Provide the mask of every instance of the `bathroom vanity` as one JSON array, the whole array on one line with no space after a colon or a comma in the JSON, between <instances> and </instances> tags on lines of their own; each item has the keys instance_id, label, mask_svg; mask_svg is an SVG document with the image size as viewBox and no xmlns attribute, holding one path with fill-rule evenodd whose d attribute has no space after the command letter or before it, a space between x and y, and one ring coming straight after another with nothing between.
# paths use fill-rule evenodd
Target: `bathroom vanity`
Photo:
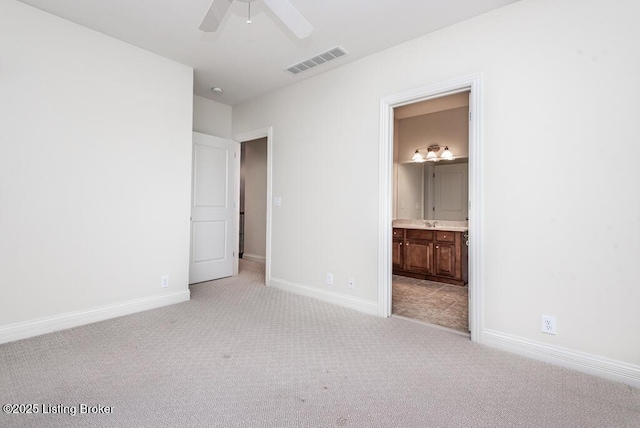
<instances>
[{"instance_id":1,"label":"bathroom vanity","mask_svg":"<svg viewBox=\"0 0 640 428\"><path fill-rule=\"evenodd\" d=\"M464 227L450 227L444 226L434 227L428 224L394 224L393 231L393 274L447 283L461 286L468 283L468 247L467 243L468 229Z\"/></svg>"}]
</instances>

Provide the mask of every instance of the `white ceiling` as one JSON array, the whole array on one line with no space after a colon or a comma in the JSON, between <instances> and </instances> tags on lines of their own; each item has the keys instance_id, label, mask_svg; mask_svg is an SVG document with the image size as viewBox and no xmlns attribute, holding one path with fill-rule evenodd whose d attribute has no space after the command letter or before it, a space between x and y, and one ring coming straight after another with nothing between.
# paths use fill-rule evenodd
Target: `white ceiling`
<instances>
[{"instance_id":1,"label":"white ceiling","mask_svg":"<svg viewBox=\"0 0 640 428\"><path fill-rule=\"evenodd\" d=\"M507 0L289 0L314 27L313 35L303 40L296 39L260 0L253 2L251 7L253 24L246 25L247 3L234 1L216 33L203 33L198 28L212 0L19 0L23 2L100 32L192 67L195 71L194 93L230 105L236 104L272 90L323 72L422 35L517 1ZM336 46L344 47L348 55L294 76L283 70L289 66L314 56ZM224 88L224 94L215 95L209 89L214 86Z\"/></svg>"}]
</instances>

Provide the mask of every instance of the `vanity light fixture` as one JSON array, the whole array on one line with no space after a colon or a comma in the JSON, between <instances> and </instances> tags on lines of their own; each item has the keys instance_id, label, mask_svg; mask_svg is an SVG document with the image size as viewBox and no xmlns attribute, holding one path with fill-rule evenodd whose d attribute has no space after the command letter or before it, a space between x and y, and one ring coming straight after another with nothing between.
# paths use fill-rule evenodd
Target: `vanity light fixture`
<instances>
[{"instance_id":1,"label":"vanity light fixture","mask_svg":"<svg viewBox=\"0 0 640 428\"><path fill-rule=\"evenodd\" d=\"M431 147L430 147L426 150L428 150L426 158L427 161L438 161L436 153L439 148L435 149ZM435 146L433 147L438 147L436 146Z\"/></svg>"},{"instance_id":2,"label":"vanity light fixture","mask_svg":"<svg viewBox=\"0 0 640 428\"><path fill-rule=\"evenodd\" d=\"M444 149L443 153L438 157L437 153L440 151L440 146L436 145L432 145L430 146L421 148L416 150L412 158L412 162L422 162L429 161L436 162L442 160L453 160L454 157L448 146ZM424 158L420 152L420 150L426 150L427 150L426 158Z\"/></svg>"},{"instance_id":3,"label":"vanity light fixture","mask_svg":"<svg viewBox=\"0 0 640 428\"><path fill-rule=\"evenodd\" d=\"M416 150L412 158L412 161L415 162L419 163L421 162L425 162L426 159L422 157L422 156L419 152L419 150Z\"/></svg>"}]
</instances>

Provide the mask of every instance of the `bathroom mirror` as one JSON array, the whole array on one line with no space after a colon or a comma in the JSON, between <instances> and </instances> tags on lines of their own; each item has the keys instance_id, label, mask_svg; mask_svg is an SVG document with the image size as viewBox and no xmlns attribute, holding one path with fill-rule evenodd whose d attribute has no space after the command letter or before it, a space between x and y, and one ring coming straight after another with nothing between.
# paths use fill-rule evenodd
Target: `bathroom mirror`
<instances>
[{"instance_id":1,"label":"bathroom mirror","mask_svg":"<svg viewBox=\"0 0 640 428\"><path fill-rule=\"evenodd\" d=\"M400 219L447 220L461 221L468 220L468 158L461 158L450 161L416 163L412 162L398 164L396 179L396 191L395 218Z\"/></svg>"}]
</instances>

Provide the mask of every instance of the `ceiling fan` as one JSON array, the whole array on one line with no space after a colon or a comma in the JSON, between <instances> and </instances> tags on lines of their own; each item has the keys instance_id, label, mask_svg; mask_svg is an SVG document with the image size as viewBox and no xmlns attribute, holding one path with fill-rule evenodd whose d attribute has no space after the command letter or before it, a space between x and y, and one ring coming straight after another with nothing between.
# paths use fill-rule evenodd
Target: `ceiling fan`
<instances>
[{"instance_id":1,"label":"ceiling fan","mask_svg":"<svg viewBox=\"0 0 640 428\"><path fill-rule=\"evenodd\" d=\"M300 39L306 38L312 33L313 29L311 25L299 11L287 0L262 0L282 22L294 34ZM213 0L213 1L202 22L199 28L205 32L215 32L218 28L229 8L233 0ZM250 11L250 3L256 0L238 0L249 4ZM246 22L250 23L250 19Z\"/></svg>"}]
</instances>

